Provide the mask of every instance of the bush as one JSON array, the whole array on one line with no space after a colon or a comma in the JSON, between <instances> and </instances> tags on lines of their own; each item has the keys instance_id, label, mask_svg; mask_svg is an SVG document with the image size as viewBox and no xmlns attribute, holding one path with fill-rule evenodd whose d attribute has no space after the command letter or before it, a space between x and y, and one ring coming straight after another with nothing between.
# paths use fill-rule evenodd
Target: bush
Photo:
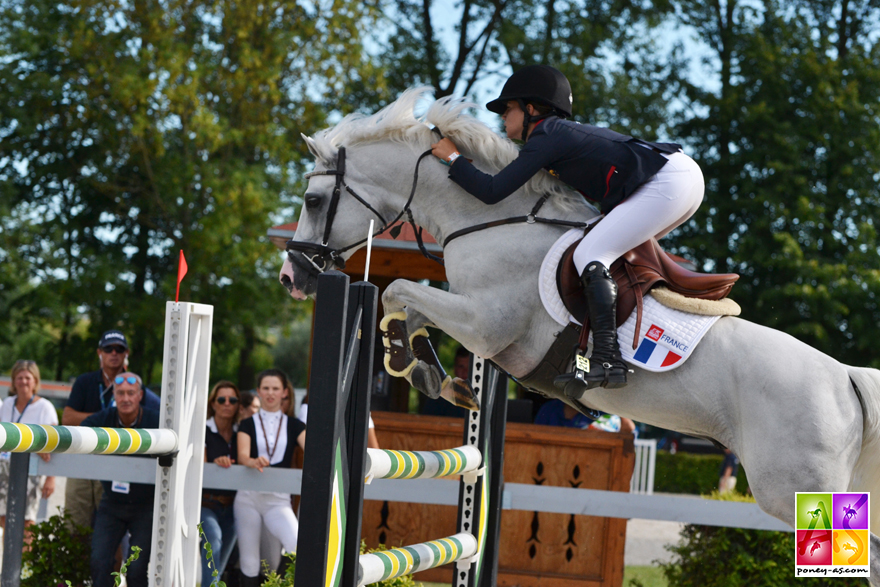
<instances>
[{"instance_id":1,"label":"bush","mask_svg":"<svg viewBox=\"0 0 880 587\"><path fill-rule=\"evenodd\" d=\"M668 550L676 555L671 562L659 564L668 582L669 587L863 587L862 580L854 577L795 578L795 532L762 531L710 526L685 525L678 546L666 546ZM730 501L755 501L750 497L734 494L719 495L715 493L712 498Z\"/></svg>"},{"instance_id":2,"label":"bush","mask_svg":"<svg viewBox=\"0 0 880 587\"><path fill-rule=\"evenodd\" d=\"M30 526L29 531L32 537L30 550L25 550L22 555L22 587L45 587L63 585L67 581L74 585L82 585L90 580L90 558L91 528L75 525L68 514L62 510L60 514L51 517L44 522Z\"/></svg>"},{"instance_id":3,"label":"bush","mask_svg":"<svg viewBox=\"0 0 880 587\"><path fill-rule=\"evenodd\" d=\"M656 462L654 491L658 492L701 495L710 493L718 488L721 464L723 459L722 455L703 455L678 452L674 454L658 450ZM741 493L745 493L748 485L744 469L740 465L737 477L736 490Z\"/></svg>"},{"instance_id":4,"label":"bush","mask_svg":"<svg viewBox=\"0 0 880 587\"><path fill-rule=\"evenodd\" d=\"M296 553L287 555L290 561L283 578L273 571L267 568L264 562L264 570L267 578L261 587L293 587L296 562ZM378 582L374 584L377 587L419 587L422 585L414 581L411 574L405 576ZM364 542L362 540L361 544L360 553L375 552L381 551L386 549L383 545L379 545L378 549L367 550Z\"/></svg>"}]
</instances>

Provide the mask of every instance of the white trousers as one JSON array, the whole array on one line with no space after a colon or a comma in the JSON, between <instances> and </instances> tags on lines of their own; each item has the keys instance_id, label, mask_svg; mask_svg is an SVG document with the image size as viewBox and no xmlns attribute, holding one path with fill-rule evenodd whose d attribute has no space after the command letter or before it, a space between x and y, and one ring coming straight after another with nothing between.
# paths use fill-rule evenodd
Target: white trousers
<instances>
[{"instance_id":1,"label":"white trousers","mask_svg":"<svg viewBox=\"0 0 880 587\"><path fill-rule=\"evenodd\" d=\"M679 152L666 156L668 161L659 172L601 219L576 248L572 259L581 275L589 263L595 261L601 262L606 268L628 251L654 237L659 239L683 223L694 214L702 201L705 187L702 172L695 161L683 153Z\"/></svg>"},{"instance_id":2,"label":"white trousers","mask_svg":"<svg viewBox=\"0 0 880 587\"><path fill-rule=\"evenodd\" d=\"M298 523L291 506L290 495L274 493L264 493L252 491L238 491L234 503L234 510L240 560L240 567L243 574L249 577L257 577L261 571L260 550L261 530L264 524L269 532L280 540L285 553L296 552L297 543Z\"/></svg>"}]
</instances>

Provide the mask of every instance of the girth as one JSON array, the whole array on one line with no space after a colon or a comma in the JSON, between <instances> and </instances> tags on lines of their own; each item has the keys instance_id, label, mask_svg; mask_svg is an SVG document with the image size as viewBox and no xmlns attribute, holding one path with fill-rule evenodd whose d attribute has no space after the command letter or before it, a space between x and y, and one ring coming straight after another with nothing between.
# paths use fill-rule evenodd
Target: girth
<instances>
[{"instance_id":1,"label":"girth","mask_svg":"<svg viewBox=\"0 0 880 587\"><path fill-rule=\"evenodd\" d=\"M653 287L662 284L675 292L688 297L710 300L720 300L728 295L740 275L734 274L704 274L688 270L680 265L652 238L646 242L629 251L611 265L610 271L618 286L617 314L616 321L619 327L633 312L637 312L633 349L637 348L643 307L643 298ZM582 284L573 260L573 254L581 240L577 240L564 252L557 269L557 289L568 311L575 317L586 317L588 312ZM582 348L586 348L589 325L587 321L581 335Z\"/></svg>"}]
</instances>

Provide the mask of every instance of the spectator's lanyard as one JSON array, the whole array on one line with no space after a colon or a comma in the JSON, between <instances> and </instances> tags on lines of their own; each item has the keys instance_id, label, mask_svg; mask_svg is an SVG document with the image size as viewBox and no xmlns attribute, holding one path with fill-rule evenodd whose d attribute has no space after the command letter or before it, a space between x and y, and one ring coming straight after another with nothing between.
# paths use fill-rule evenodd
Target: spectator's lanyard
<instances>
[{"instance_id":1,"label":"spectator's lanyard","mask_svg":"<svg viewBox=\"0 0 880 587\"><path fill-rule=\"evenodd\" d=\"M283 422L283 417L279 420L279 424L278 429L276 433L275 440L274 444L270 450L269 444L262 417L258 414L260 421L262 431L266 445L266 449L269 456L270 463L276 451L278 442L280 437L280 433Z\"/></svg>"},{"instance_id":2,"label":"spectator's lanyard","mask_svg":"<svg viewBox=\"0 0 880 587\"><path fill-rule=\"evenodd\" d=\"M31 404L33 402L34 396L32 396L29 401L24 408L20 413L20 414L17 421L16 419L16 423L20 423L26 410ZM15 406L13 402L13 411L14 409L15 411ZM14 411L13 412L14 415Z\"/></svg>"}]
</instances>

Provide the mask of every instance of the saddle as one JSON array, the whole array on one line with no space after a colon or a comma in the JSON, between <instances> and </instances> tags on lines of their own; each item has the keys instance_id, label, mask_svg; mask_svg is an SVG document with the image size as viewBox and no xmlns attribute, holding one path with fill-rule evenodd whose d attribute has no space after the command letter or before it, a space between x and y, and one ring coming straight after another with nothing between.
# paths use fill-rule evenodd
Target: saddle
<instances>
[{"instance_id":1,"label":"saddle","mask_svg":"<svg viewBox=\"0 0 880 587\"><path fill-rule=\"evenodd\" d=\"M643 308L643 297L655 286L664 285L671 290L687 297L718 301L728 295L740 275L734 274L704 274L686 269L660 247L656 239L651 239L629 251L611 265L610 271L618 286L617 314L616 321L618 326L624 323L635 309L637 313L633 349L637 348ZM575 317L587 316L587 305L581 280L573 261L573 253L581 240L577 240L564 252L557 269L557 288L567 310ZM580 338L581 348L585 350L590 323L586 320Z\"/></svg>"}]
</instances>

